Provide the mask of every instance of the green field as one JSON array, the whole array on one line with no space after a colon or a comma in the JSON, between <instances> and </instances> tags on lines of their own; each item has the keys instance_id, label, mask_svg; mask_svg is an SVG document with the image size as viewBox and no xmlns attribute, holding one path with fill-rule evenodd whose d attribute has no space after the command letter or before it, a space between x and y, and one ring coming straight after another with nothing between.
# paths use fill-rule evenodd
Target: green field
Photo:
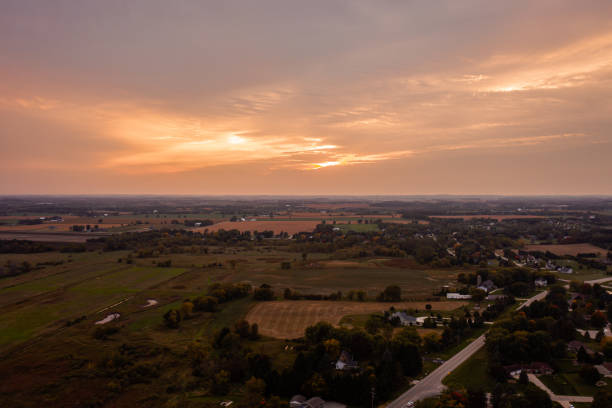
<instances>
[{"instance_id":1,"label":"green field","mask_svg":"<svg viewBox=\"0 0 612 408\"><path fill-rule=\"evenodd\" d=\"M483 348L477 352L444 379L442 383L452 389L478 389L491 390L496 386L496 381L488 375L487 351Z\"/></svg>"}]
</instances>

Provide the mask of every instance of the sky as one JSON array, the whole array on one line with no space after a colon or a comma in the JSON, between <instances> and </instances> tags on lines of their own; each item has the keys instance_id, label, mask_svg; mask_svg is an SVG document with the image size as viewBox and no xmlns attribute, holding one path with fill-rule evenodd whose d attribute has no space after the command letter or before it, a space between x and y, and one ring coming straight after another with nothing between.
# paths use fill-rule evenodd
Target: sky
<instances>
[{"instance_id":1,"label":"sky","mask_svg":"<svg viewBox=\"0 0 612 408\"><path fill-rule=\"evenodd\" d=\"M420 1L278 1L54 0L2 0L0 10L0 194L395 194L612 194L612 2L608 0Z\"/></svg>"}]
</instances>

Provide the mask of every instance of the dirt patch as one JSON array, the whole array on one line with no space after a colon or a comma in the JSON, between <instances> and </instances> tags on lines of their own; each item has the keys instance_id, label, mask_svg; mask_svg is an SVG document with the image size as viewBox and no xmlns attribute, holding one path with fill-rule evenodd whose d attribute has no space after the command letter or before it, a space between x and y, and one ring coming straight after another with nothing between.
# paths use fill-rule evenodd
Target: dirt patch
<instances>
[{"instance_id":1,"label":"dirt patch","mask_svg":"<svg viewBox=\"0 0 612 408\"><path fill-rule=\"evenodd\" d=\"M384 265L389 267L404 268L419 269L423 269L424 265L420 264L412 258L394 258L396 259L391 259L383 262Z\"/></svg>"},{"instance_id":2,"label":"dirt patch","mask_svg":"<svg viewBox=\"0 0 612 408\"><path fill-rule=\"evenodd\" d=\"M246 319L250 324L257 323L261 334L272 337L284 339L289 339L302 337L307 327L322 321L338 325L343 316L381 312L393 306L397 309L425 309L426 302L400 302L396 303L331 301L274 301L257 303L248 313ZM432 310L446 311L455 309L464 306L467 302L429 302L432 306Z\"/></svg>"},{"instance_id":3,"label":"dirt patch","mask_svg":"<svg viewBox=\"0 0 612 408\"><path fill-rule=\"evenodd\" d=\"M150 307L158 304L158 301L154 299L147 299L147 304L142 306L144 308Z\"/></svg>"},{"instance_id":4,"label":"dirt patch","mask_svg":"<svg viewBox=\"0 0 612 408\"><path fill-rule=\"evenodd\" d=\"M352 261L331 260L333 261L327 261L321 262L324 266L329 267L367 267L371 265L369 265L353 261Z\"/></svg>"},{"instance_id":5,"label":"dirt patch","mask_svg":"<svg viewBox=\"0 0 612 408\"><path fill-rule=\"evenodd\" d=\"M103 319L95 322L96 325L103 325L108 323L119 318L121 314L117 313L112 313L108 315Z\"/></svg>"}]
</instances>

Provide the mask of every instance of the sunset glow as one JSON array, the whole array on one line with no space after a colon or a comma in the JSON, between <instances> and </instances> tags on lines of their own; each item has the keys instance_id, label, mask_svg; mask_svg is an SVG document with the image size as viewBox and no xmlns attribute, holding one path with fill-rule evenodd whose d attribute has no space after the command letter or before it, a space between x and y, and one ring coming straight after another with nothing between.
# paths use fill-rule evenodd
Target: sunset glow
<instances>
[{"instance_id":1,"label":"sunset glow","mask_svg":"<svg viewBox=\"0 0 612 408\"><path fill-rule=\"evenodd\" d=\"M256 2L130 2L7 2L0 5L0 74L4 80L0 83L0 193L40 193L377 194L475 193L549 194L557 193L612 193L612 25L612 3L607 1L577 2L427 2Z\"/></svg>"}]
</instances>

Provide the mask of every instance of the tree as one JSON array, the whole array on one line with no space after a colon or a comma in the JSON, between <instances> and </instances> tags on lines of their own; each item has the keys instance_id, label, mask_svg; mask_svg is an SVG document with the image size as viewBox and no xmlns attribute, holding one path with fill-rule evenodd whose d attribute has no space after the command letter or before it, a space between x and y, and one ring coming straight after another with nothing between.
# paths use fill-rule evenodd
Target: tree
<instances>
[{"instance_id":1,"label":"tree","mask_svg":"<svg viewBox=\"0 0 612 408\"><path fill-rule=\"evenodd\" d=\"M327 354L328 354L330 358L335 360L339 355L340 353L340 342L337 340L332 338L327 340L323 343Z\"/></svg>"},{"instance_id":2,"label":"tree","mask_svg":"<svg viewBox=\"0 0 612 408\"><path fill-rule=\"evenodd\" d=\"M242 338L246 338L249 337L250 331L250 327L249 323L245 320L241 320L237 322L236 322L234 327L234 331Z\"/></svg>"},{"instance_id":3,"label":"tree","mask_svg":"<svg viewBox=\"0 0 612 408\"><path fill-rule=\"evenodd\" d=\"M594 408L607 408L612 407L612 393L605 389L602 389L597 391L597 392L594 396L593 401L591 407Z\"/></svg>"},{"instance_id":4,"label":"tree","mask_svg":"<svg viewBox=\"0 0 612 408\"><path fill-rule=\"evenodd\" d=\"M230 373L224 370L221 370L213 376L212 389L213 393L220 395L225 395L229 392L230 386Z\"/></svg>"},{"instance_id":5,"label":"tree","mask_svg":"<svg viewBox=\"0 0 612 408\"><path fill-rule=\"evenodd\" d=\"M253 298L256 300L265 301L269 301L274 300L274 293L272 290L269 286L264 284L259 288L254 291Z\"/></svg>"},{"instance_id":6,"label":"tree","mask_svg":"<svg viewBox=\"0 0 612 408\"><path fill-rule=\"evenodd\" d=\"M595 367L591 365L586 364L585 363L580 370L580 376L583 380L589 384L593 385L599 381L601 377L601 375Z\"/></svg>"},{"instance_id":7,"label":"tree","mask_svg":"<svg viewBox=\"0 0 612 408\"><path fill-rule=\"evenodd\" d=\"M478 288L475 288L471 290L471 292L472 300L476 302L481 302L486 298L487 294L487 292L483 290Z\"/></svg>"},{"instance_id":8,"label":"tree","mask_svg":"<svg viewBox=\"0 0 612 408\"><path fill-rule=\"evenodd\" d=\"M255 340L259 339L258 327L258 323L254 323L251 325L251 329L249 337L250 340Z\"/></svg>"},{"instance_id":9,"label":"tree","mask_svg":"<svg viewBox=\"0 0 612 408\"><path fill-rule=\"evenodd\" d=\"M467 406L470 408L486 408L487 404L485 392L481 389L468 389L467 394Z\"/></svg>"},{"instance_id":10,"label":"tree","mask_svg":"<svg viewBox=\"0 0 612 408\"><path fill-rule=\"evenodd\" d=\"M525 370L521 370L519 378L519 383L523 385L527 385L529 382L529 380L527 374Z\"/></svg>"},{"instance_id":11,"label":"tree","mask_svg":"<svg viewBox=\"0 0 612 408\"><path fill-rule=\"evenodd\" d=\"M528 402L528 408L552 408L552 402L549 395L544 391L539 388L533 384L527 384L524 394L525 398ZM520 405L521 407L526 405Z\"/></svg>"},{"instance_id":12,"label":"tree","mask_svg":"<svg viewBox=\"0 0 612 408\"><path fill-rule=\"evenodd\" d=\"M182 319L181 318L181 313L176 310L172 309L167 312L163 316L166 326L170 328L178 328Z\"/></svg>"},{"instance_id":13,"label":"tree","mask_svg":"<svg viewBox=\"0 0 612 408\"><path fill-rule=\"evenodd\" d=\"M182 303L180 311L181 315L183 319L189 318L192 314L194 308L194 304L190 301L186 301Z\"/></svg>"},{"instance_id":14,"label":"tree","mask_svg":"<svg viewBox=\"0 0 612 408\"><path fill-rule=\"evenodd\" d=\"M399 286L395 285L391 285L386 287L384 291L380 293L377 299L377 300L381 301L390 302L396 302L401 301L401 289Z\"/></svg>"},{"instance_id":15,"label":"tree","mask_svg":"<svg viewBox=\"0 0 612 408\"><path fill-rule=\"evenodd\" d=\"M602 328L607 322L605 317L603 313L599 311L595 311L591 316L591 325L596 328Z\"/></svg>"},{"instance_id":16,"label":"tree","mask_svg":"<svg viewBox=\"0 0 612 408\"><path fill-rule=\"evenodd\" d=\"M251 377L245 384L246 391L245 396L245 403L247 407L252 408L258 407L262 405L263 397L265 391L266 385L264 381L255 377Z\"/></svg>"},{"instance_id":17,"label":"tree","mask_svg":"<svg viewBox=\"0 0 612 408\"><path fill-rule=\"evenodd\" d=\"M316 396L325 394L327 390L327 385L325 379L318 373L314 373L302 387L302 391L307 395L314 395Z\"/></svg>"}]
</instances>

